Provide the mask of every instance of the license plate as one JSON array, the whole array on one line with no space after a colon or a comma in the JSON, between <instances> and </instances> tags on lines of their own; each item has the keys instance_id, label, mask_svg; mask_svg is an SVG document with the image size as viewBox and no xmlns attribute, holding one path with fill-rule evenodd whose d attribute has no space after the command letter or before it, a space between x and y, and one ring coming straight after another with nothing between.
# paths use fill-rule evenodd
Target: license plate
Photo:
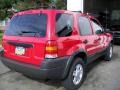
<instances>
[{"instance_id":1,"label":"license plate","mask_svg":"<svg viewBox=\"0 0 120 90\"><path fill-rule=\"evenodd\" d=\"M18 55L24 55L25 53L25 49L26 48L22 47L17 46L15 49L15 54Z\"/></svg>"}]
</instances>

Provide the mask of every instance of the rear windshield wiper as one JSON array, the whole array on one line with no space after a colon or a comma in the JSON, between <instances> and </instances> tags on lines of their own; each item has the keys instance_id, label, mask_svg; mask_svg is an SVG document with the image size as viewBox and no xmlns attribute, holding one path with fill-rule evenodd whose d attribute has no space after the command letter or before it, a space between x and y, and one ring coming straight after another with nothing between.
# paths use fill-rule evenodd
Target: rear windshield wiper
<instances>
[{"instance_id":1,"label":"rear windshield wiper","mask_svg":"<svg viewBox=\"0 0 120 90\"><path fill-rule=\"evenodd\" d=\"M20 31L22 32L18 34L21 35L23 35L25 33L34 33L34 37L35 36L38 34L40 34L40 32L30 31Z\"/></svg>"}]
</instances>

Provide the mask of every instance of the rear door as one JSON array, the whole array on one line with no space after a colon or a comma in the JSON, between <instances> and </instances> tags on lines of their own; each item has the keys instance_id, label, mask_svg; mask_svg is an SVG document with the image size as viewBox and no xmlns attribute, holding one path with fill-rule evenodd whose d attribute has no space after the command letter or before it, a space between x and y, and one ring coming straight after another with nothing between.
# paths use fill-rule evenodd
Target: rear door
<instances>
[{"instance_id":1,"label":"rear door","mask_svg":"<svg viewBox=\"0 0 120 90\"><path fill-rule=\"evenodd\" d=\"M58 53L60 57L64 56L71 55L72 52L73 54L73 52L72 48L79 43L79 39L77 35L74 35L74 27L73 29L74 25L74 16L72 14L68 13L60 13L62 12L56 14L56 32L58 47Z\"/></svg>"},{"instance_id":2,"label":"rear door","mask_svg":"<svg viewBox=\"0 0 120 90\"><path fill-rule=\"evenodd\" d=\"M12 18L10 23L6 31L5 32L3 39L3 46L5 51L4 55L9 58L15 60L22 62L27 63L38 65L40 64L40 63L44 58L44 51L46 40L45 35L46 37L47 25L48 18L47 14L43 13L42 14L38 13L39 14L30 14L18 15Z\"/></svg>"}]
</instances>

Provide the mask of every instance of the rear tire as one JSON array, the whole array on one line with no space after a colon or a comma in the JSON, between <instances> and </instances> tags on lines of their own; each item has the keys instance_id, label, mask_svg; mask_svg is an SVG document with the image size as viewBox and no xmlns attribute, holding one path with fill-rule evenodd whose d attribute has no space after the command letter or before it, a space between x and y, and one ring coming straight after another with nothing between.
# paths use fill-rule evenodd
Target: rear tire
<instances>
[{"instance_id":1,"label":"rear tire","mask_svg":"<svg viewBox=\"0 0 120 90\"><path fill-rule=\"evenodd\" d=\"M66 90L78 90L81 85L83 82L85 78L85 65L82 59L80 58L76 58L74 61L74 62L70 69L68 76L63 82L64 83L62 83Z\"/></svg>"},{"instance_id":2,"label":"rear tire","mask_svg":"<svg viewBox=\"0 0 120 90\"><path fill-rule=\"evenodd\" d=\"M106 53L103 57L105 61L111 61L113 54L113 47L112 42L107 49L106 52Z\"/></svg>"}]
</instances>

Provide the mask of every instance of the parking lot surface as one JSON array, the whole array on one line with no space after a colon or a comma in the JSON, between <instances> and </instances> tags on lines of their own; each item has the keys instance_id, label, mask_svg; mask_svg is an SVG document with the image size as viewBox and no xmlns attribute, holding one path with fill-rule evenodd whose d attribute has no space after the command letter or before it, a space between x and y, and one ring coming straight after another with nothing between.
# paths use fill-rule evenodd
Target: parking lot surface
<instances>
[{"instance_id":1,"label":"parking lot surface","mask_svg":"<svg viewBox=\"0 0 120 90\"><path fill-rule=\"evenodd\" d=\"M112 61L108 62L109 61L100 60L100 59L95 61L95 62L89 65L87 69L87 73L88 73L85 81L79 90L120 90L120 46L118 45L119 46L114 46L114 52L113 56ZM0 90L64 90L64 89L60 83L61 82L55 81L48 80L50 81L48 81L34 80L30 78L26 77L23 75L19 73L12 71L7 68L0 62Z\"/></svg>"}]
</instances>

